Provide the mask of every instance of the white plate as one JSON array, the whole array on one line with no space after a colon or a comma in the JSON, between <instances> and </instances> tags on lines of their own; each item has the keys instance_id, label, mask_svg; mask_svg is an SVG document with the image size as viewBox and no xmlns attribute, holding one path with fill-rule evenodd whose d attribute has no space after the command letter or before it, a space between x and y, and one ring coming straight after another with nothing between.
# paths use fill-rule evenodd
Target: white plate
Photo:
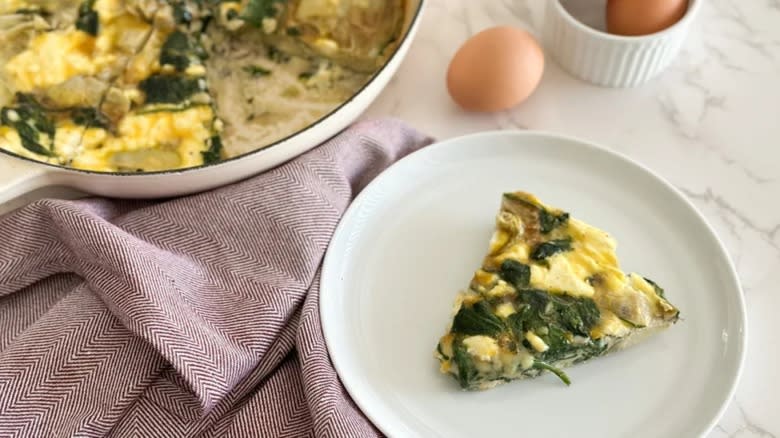
<instances>
[{"instance_id":1,"label":"white plate","mask_svg":"<svg viewBox=\"0 0 780 438\"><path fill-rule=\"evenodd\" d=\"M645 168L603 148L574 139L544 133L503 131L482 133L444 141L404 158L374 180L356 199L338 227L324 262L320 300L322 324L331 358L342 381L357 404L382 432L395 437L508 436L581 437L685 437L703 435L714 425L734 391L743 362L746 338L745 309L739 282L722 244L702 217L678 191ZM486 392L462 392L452 377L440 374L433 352L446 327L456 292L465 287L484 256L502 191L525 190L587 222L610 232L617 240L621 267L653 279L666 288L669 299L681 309L682 320L670 329L635 347L568 369L573 384L568 388L549 373L537 379L510 383Z\"/></svg>"}]
</instances>

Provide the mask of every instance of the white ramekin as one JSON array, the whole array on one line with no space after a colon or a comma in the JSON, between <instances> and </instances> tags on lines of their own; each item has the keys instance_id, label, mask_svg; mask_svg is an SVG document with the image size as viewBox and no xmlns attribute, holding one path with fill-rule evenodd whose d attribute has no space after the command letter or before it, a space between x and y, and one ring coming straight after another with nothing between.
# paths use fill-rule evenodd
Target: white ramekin
<instances>
[{"instance_id":1,"label":"white ramekin","mask_svg":"<svg viewBox=\"0 0 780 438\"><path fill-rule=\"evenodd\" d=\"M654 77L666 68L678 53L686 38L689 26L701 5L702 0L689 0L688 10L682 19L668 28L656 33L640 36L625 36L613 35L588 26L574 18L558 0L547 0L543 32L543 42L549 54L567 71L574 76L598 85L612 87L629 87L638 85Z\"/></svg>"}]
</instances>

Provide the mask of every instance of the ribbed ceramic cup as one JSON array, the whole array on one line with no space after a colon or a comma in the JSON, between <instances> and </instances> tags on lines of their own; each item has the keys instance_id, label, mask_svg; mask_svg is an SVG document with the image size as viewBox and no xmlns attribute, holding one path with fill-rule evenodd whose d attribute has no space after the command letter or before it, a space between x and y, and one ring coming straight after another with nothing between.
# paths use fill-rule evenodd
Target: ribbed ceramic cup
<instances>
[{"instance_id":1,"label":"ribbed ceramic cup","mask_svg":"<svg viewBox=\"0 0 780 438\"><path fill-rule=\"evenodd\" d=\"M613 35L590 26L575 18L560 0L547 0L543 32L543 42L549 54L569 73L579 78L601 86L616 87L632 87L643 83L659 74L668 66L678 53L686 38L689 26L696 15L703 0L689 0L687 13L677 23L661 31L652 34L640 36L627 36ZM594 7L590 14L601 14L599 18L606 16L606 1L601 1L603 7L599 8L598 2L577 0L568 2L572 7Z\"/></svg>"}]
</instances>

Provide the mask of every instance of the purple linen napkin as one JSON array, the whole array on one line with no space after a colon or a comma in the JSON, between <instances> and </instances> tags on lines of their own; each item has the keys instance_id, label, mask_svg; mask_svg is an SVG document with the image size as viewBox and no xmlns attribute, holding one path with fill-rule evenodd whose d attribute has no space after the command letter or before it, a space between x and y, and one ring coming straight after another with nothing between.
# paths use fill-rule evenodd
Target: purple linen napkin
<instances>
[{"instance_id":1,"label":"purple linen napkin","mask_svg":"<svg viewBox=\"0 0 780 438\"><path fill-rule=\"evenodd\" d=\"M162 202L123 201L99 199L73 201L41 200L0 218L0 437L232 437L373 436L379 433L355 406L340 383L328 357L320 325L318 304L319 266L336 225L353 197L376 175L396 160L431 141L397 120L380 120L358 123L320 147L260 176L206 193Z\"/></svg>"}]
</instances>

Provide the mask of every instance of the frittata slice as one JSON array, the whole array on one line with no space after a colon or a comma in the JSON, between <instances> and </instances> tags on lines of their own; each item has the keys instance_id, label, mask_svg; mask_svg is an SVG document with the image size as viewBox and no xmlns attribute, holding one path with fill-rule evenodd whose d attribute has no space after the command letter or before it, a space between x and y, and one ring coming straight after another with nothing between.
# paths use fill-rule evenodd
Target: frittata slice
<instances>
[{"instance_id":1,"label":"frittata slice","mask_svg":"<svg viewBox=\"0 0 780 438\"><path fill-rule=\"evenodd\" d=\"M487 389L504 382L538 376L546 370L553 373L567 384L571 383L562 369L625 347L674 324L680 313L665 297L663 289L652 281L637 274L621 272L618 264L615 241L605 232L572 217L568 213L544 204L533 195L524 192L504 193L488 254L466 290L457 296L451 325L438 344L435 355L440 362L440 370L455 377L463 389Z\"/></svg>"}]
</instances>

